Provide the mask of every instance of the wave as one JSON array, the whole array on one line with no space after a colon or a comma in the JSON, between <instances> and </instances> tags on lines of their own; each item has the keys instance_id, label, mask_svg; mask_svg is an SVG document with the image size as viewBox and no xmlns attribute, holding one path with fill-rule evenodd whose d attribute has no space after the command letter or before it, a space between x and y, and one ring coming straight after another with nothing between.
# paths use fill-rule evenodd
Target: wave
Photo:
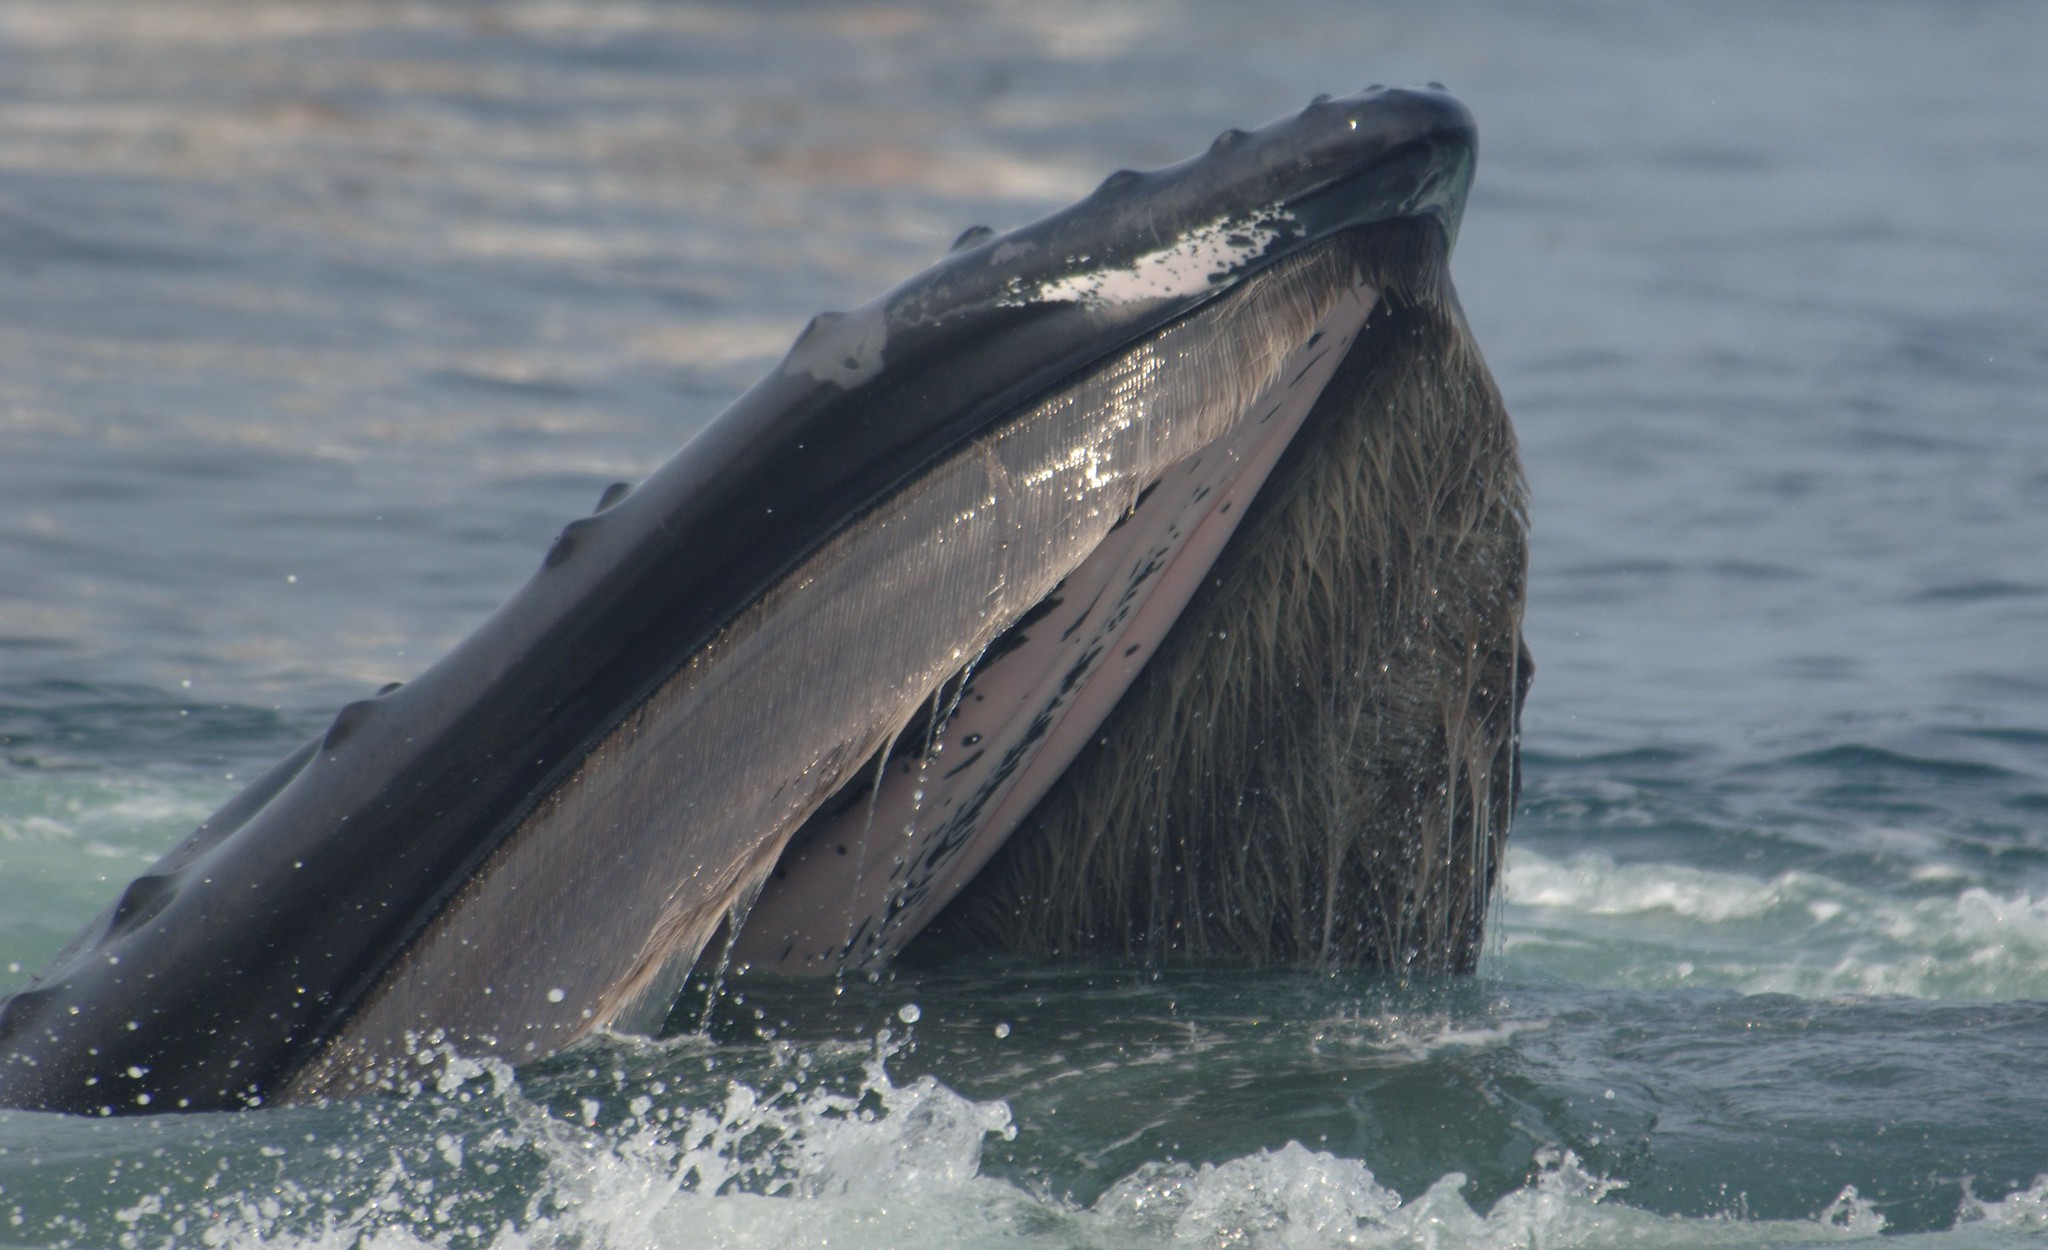
<instances>
[{"instance_id":1,"label":"wave","mask_svg":"<svg viewBox=\"0 0 2048 1250\"><path fill-rule=\"evenodd\" d=\"M1978 885L1960 872L1924 863L1904 881L1877 889L1802 868L1764 877L1671 862L1623 863L1594 851L1554 857L1523 847L1509 850L1496 971L1511 976L1559 977L1582 984L1623 988L1698 987L1821 998L1860 995L1992 1000L2048 998L2048 897Z\"/></svg>"}]
</instances>

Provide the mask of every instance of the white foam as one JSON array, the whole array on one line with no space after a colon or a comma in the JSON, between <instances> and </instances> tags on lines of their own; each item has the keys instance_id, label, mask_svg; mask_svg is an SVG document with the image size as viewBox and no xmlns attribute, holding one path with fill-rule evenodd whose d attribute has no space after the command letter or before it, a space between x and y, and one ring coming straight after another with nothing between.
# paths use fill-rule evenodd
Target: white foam
<instances>
[{"instance_id":1,"label":"white foam","mask_svg":"<svg viewBox=\"0 0 2048 1250\"><path fill-rule=\"evenodd\" d=\"M2048 1175L2036 1176L2030 1188L2014 1191L2002 1200L1988 1202L1977 1198L1969 1181L1964 1181L1964 1196L1958 1212L1957 1227L1968 1230L1971 1226L2019 1233L2048 1234Z\"/></svg>"},{"instance_id":2,"label":"white foam","mask_svg":"<svg viewBox=\"0 0 2048 1250\"><path fill-rule=\"evenodd\" d=\"M1610 1199L1627 1186L1590 1172L1568 1151L1541 1151L1533 1179L1481 1212L1465 1198L1466 1176L1450 1172L1411 1201L1382 1186L1365 1164L1291 1144L1214 1166L1150 1165L1109 1191L1091 1210L1073 1219L1076 1235L1064 1244L1246 1247L1255 1250L1342 1246L1456 1248L1755 1246L1804 1245L1876 1237L1884 1222L1851 1188L1812 1220L1762 1222L1658 1216Z\"/></svg>"},{"instance_id":3,"label":"white foam","mask_svg":"<svg viewBox=\"0 0 2048 1250\"><path fill-rule=\"evenodd\" d=\"M1698 986L1810 996L1873 995L1985 999L2048 997L2048 900L2024 891L2004 893L1949 876L1915 881L1912 892L1871 890L1812 872L1790 871L1768 878L1672 864L1621 864L1596 853L1554 859L1522 847L1509 851L1501 950L1508 963L1586 983L1631 988Z\"/></svg>"},{"instance_id":4,"label":"white foam","mask_svg":"<svg viewBox=\"0 0 2048 1250\"><path fill-rule=\"evenodd\" d=\"M206 817L224 794L214 787L92 775L23 773L0 776L0 996L18 988L23 975L14 968L39 969L88 920L111 900L116 890Z\"/></svg>"},{"instance_id":5,"label":"white foam","mask_svg":"<svg viewBox=\"0 0 2048 1250\"><path fill-rule=\"evenodd\" d=\"M1092 1208L1096 1220L1133 1232L1148 1232L1167 1242L1224 1244L1309 1245L1340 1244L1365 1225L1381 1224L1401 1207L1399 1195L1380 1186L1364 1162L1337 1158L1290 1142L1281 1148L1213 1165L1150 1164L1110 1189Z\"/></svg>"},{"instance_id":6,"label":"white foam","mask_svg":"<svg viewBox=\"0 0 2048 1250\"><path fill-rule=\"evenodd\" d=\"M0 843L96 845L124 854L154 856L168 843L206 817L222 795L212 788L97 777L14 776L0 779Z\"/></svg>"}]
</instances>

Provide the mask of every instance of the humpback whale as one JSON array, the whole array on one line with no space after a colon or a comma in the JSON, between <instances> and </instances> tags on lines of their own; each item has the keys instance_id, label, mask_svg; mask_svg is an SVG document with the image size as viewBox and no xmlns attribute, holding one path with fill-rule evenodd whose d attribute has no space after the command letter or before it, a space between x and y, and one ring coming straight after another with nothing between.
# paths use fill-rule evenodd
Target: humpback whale
<instances>
[{"instance_id":1,"label":"humpback whale","mask_svg":"<svg viewBox=\"0 0 2048 1250\"><path fill-rule=\"evenodd\" d=\"M0 1012L0 1105L92 1114L224 1109L350 1094L415 1079L428 1051L527 1062L600 1030L657 1031L691 972L713 966L814 976L870 971L921 943L1043 954L1282 961L1454 973L1474 966L1516 791L1516 724L1532 667L1521 641L1527 510L1512 432L1446 274L1474 165L1477 133L1464 106L1436 87L1326 98L1257 131L1225 131L1204 154L1157 172L1117 172L1080 203L1008 233L971 229L941 261L863 306L814 318L778 366L636 488L617 487L559 535L530 581L478 630L412 681L343 707L327 730L266 772L140 876Z\"/></svg>"}]
</instances>

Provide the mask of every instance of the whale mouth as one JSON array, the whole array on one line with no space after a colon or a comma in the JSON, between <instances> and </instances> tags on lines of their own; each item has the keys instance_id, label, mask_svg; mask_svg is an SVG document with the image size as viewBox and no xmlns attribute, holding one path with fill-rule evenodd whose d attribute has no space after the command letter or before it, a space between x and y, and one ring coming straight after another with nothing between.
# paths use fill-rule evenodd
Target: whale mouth
<instances>
[{"instance_id":1,"label":"whale mouth","mask_svg":"<svg viewBox=\"0 0 2048 1250\"><path fill-rule=\"evenodd\" d=\"M901 950L963 889L1087 745L1197 592L1284 451L1288 448L1381 301L1357 240L1342 236L1297 254L1246 283L1242 290L1114 358L1006 423L1001 438L963 454L980 459L1032 445L1037 464L1004 468L1003 481L1029 482L1072 502L1092 521L1073 534L1087 552L1074 564L1068 548L1047 544L1040 567L1016 575L1031 605L917 701L880 750L804 823L744 916L727 956L737 968L802 975L876 969Z\"/></svg>"},{"instance_id":2,"label":"whale mouth","mask_svg":"<svg viewBox=\"0 0 2048 1250\"><path fill-rule=\"evenodd\" d=\"M0 1104L95 1112L220 1108L341 1094L406 1080L422 1041L524 1063L601 1029L656 1030L688 975L706 959L807 975L876 968L935 919L1088 752L1266 499L1365 341L1413 331L1398 310L1423 307L1454 349L1463 329L1444 271L1471 174L1475 139L1466 111L1441 92L1373 91L1218 140L1208 153L1163 171L1116 174L1081 204L1004 235L969 234L949 257L862 308L814 319L782 363L649 479L566 528L531 581L475 634L412 682L342 709L330 729L237 796L135 883L0 1014Z\"/></svg>"},{"instance_id":3,"label":"whale mouth","mask_svg":"<svg viewBox=\"0 0 2048 1250\"><path fill-rule=\"evenodd\" d=\"M294 1097L353 1089L380 1046L431 1019L453 1037L491 1037L513 1059L537 1058L594 1028L657 1032L700 959L799 976L875 970L899 952L973 877L1081 751L1201 585L1249 505L1378 308L1388 240L1399 241L1404 270L1430 273L1443 244L1430 226L1346 232L1263 267L1217 298L1066 378L929 467L796 563L588 752L584 765L551 790L385 975L336 1037L293 1078ZM588 830L639 829L629 855L579 856L567 882L562 851ZM516 980L476 977L477 951L520 950ZM536 916L520 899L568 901Z\"/></svg>"}]
</instances>

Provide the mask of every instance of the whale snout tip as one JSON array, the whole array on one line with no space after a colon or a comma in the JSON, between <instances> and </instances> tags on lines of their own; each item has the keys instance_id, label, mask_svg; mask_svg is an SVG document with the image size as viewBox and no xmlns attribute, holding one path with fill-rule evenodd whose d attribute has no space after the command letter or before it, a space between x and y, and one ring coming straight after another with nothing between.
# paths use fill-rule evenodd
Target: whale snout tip
<instances>
[{"instance_id":1,"label":"whale snout tip","mask_svg":"<svg viewBox=\"0 0 2048 1250\"><path fill-rule=\"evenodd\" d=\"M1355 94L1338 97L1318 95L1298 114L1300 153L1307 160L1330 163L1339 168L1367 166L1396 151L1418 144L1446 153L1460 149L1477 150L1477 128L1469 109L1438 82L1394 88L1376 83Z\"/></svg>"}]
</instances>

